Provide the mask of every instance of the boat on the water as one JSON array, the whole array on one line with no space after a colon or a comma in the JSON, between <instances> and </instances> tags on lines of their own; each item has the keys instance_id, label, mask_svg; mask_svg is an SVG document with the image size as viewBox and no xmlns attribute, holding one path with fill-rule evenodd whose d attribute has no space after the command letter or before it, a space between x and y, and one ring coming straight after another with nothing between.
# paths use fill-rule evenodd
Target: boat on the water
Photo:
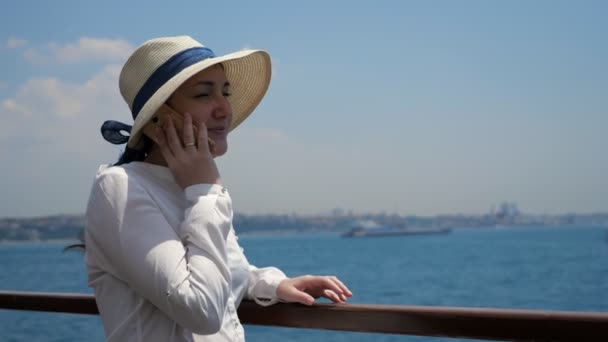
<instances>
[{"instance_id":1,"label":"boat on the water","mask_svg":"<svg viewBox=\"0 0 608 342\"><path fill-rule=\"evenodd\" d=\"M451 228L416 228L401 226L396 227L380 225L374 222L360 222L353 228L343 234L342 237L380 237L389 236L412 235L422 235L443 234L451 233Z\"/></svg>"}]
</instances>

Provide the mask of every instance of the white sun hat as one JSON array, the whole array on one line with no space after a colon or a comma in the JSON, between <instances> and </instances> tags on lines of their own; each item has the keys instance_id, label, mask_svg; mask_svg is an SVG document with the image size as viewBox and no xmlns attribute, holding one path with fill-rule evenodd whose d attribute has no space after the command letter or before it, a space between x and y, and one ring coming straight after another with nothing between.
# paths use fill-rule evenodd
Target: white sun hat
<instances>
[{"instance_id":1,"label":"white sun hat","mask_svg":"<svg viewBox=\"0 0 608 342\"><path fill-rule=\"evenodd\" d=\"M121 94L131 110L134 121L127 143L128 148L138 148L143 128L177 88L195 74L214 65L222 64L231 89L231 95L228 99L232 108L233 114L230 130L235 128L248 117L261 101L267 91L271 77L271 60L267 52L260 50L244 50L216 57L213 51L189 36L159 38L147 41L137 48L124 65L120 74L119 85ZM102 134L109 140L102 125Z\"/></svg>"}]
</instances>

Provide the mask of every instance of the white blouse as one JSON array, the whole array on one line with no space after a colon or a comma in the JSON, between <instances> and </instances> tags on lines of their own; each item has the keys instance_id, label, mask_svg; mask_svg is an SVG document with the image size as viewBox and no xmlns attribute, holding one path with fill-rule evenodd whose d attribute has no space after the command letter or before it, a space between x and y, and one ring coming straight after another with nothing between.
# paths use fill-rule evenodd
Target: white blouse
<instances>
[{"instance_id":1,"label":"white blouse","mask_svg":"<svg viewBox=\"0 0 608 342\"><path fill-rule=\"evenodd\" d=\"M244 297L255 300L262 306L277 303L276 288L286 276L275 267L257 268L249 264L238 243L232 224L233 213L231 199L225 188L216 184L196 184L183 190L177 185L169 168L142 162L132 162L121 166L101 166L96 176L87 206L85 235L86 251L86 263L89 279L89 286L93 288L108 341L244 341L244 331L235 311Z\"/></svg>"}]
</instances>

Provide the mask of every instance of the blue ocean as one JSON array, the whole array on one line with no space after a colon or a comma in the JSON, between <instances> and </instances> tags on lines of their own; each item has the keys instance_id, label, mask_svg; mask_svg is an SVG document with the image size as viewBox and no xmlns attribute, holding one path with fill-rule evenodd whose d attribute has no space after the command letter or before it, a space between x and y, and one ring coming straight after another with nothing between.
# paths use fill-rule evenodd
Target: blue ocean
<instances>
[{"instance_id":1,"label":"blue ocean","mask_svg":"<svg viewBox=\"0 0 608 342\"><path fill-rule=\"evenodd\" d=\"M446 235L411 236L348 239L332 234L314 234L274 236L241 236L240 241L251 263L260 266L275 265L291 276L302 274L335 274L347 284L354 294L351 303L409 305L520 308L552 310L596 311L608 312L608 234L605 227L527 227L518 228L458 229ZM21 244L0 244L0 290L59 292L91 292L86 285L86 275L80 252L61 252L66 243L25 243ZM104 334L99 316L0 310L0 341L104 341ZM248 341L456 341L462 340L365 333L336 332L319 330L245 326Z\"/></svg>"}]
</instances>

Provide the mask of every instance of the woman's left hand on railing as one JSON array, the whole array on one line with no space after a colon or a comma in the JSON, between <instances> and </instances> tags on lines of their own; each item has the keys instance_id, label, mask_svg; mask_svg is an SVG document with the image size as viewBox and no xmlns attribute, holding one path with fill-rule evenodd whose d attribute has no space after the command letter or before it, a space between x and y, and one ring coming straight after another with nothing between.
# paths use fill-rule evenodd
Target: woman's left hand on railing
<instances>
[{"instance_id":1,"label":"woman's left hand on railing","mask_svg":"<svg viewBox=\"0 0 608 342\"><path fill-rule=\"evenodd\" d=\"M324 297L329 299L335 303L345 303L348 298L352 297L352 293L336 276L318 276L306 275L293 278L287 278L280 283L277 289L277 296L282 300L289 302L295 302L307 305L311 305L315 302L315 298Z\"/></svg>"}]
</instances>

